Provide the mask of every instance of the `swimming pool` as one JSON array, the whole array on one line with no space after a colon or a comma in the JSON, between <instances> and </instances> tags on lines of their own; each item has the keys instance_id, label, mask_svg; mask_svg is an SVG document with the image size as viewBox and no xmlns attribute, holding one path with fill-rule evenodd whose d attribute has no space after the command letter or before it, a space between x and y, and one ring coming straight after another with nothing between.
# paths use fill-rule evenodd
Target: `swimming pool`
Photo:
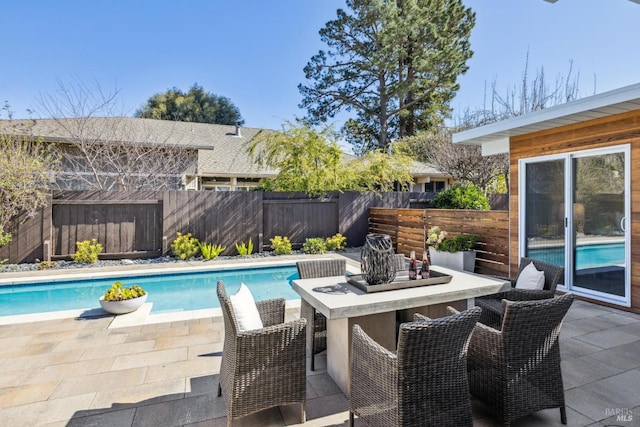
<instances>
[{"instance_id":1,"label":"swimming pool","mask_svg":"<svg viewBox=\"0 0 640 427\"><path fill-rule=\"evenodd\" d=\"M299 299L299 295L291 288L290 282L298 277L295 265L281 266L257 267L237 269L147 274L139 276L93 278L78 280L67 280L44 284L0 285L0 316L5 316L56 311L99 308L98 300L115 280L120 280L125 287L137 284L143 287L149 294L147 301L153 303L152 313L187 311L219 307L216 291L217 282L222 279L229 294L236 293L242 281L250 288L256 300L261 300L280 297L290 300Z\"/></svg>"},{"instance_id":2,"label":"swimming pool","mask_svg":"<svg viewBox=\"0 0 640 427\"><path fill-rule=\"evenodd\" d=\"M624 265L625 261L625 243L594 243L577 246L575 254L576 268L578 270L606 267L614 265ZM565 256L564 247L529 248L527 255L536 259L556 265L565 265Z\"/></svg>"}]
</instances>

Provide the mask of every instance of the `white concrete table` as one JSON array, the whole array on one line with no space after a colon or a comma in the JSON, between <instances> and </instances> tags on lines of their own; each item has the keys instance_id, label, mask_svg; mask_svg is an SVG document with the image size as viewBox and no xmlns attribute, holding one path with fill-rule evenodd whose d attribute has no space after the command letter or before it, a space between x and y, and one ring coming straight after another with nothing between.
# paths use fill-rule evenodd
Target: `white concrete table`
<instances>
[{"instance_id":1,"label":"white concrete table","mask_svg":"<svg viewBox=\"0 0 640 427\"><path fill-rule=\"evenodd\" d=\"M432 266L433 270L452 275L452 281L446 284L425 286L384 292L368 293L348 283L344 276L327 277L314 279L299 279L292 282L293 289L301 296L301 317L307 318L307 342L313 338L313 308L327 317L327 369L330 376L347 396L349 392L349 376L351 341L351 332L354 324L359 324L367 334L381 345L390 350L396 350L396 312L401 311L410 319L415 311L435 317L429 310L432 306L460 301L467 302L460 308L473 307L475 297L487 295L498 292L504 287L510 285L506 281L470 273L457 271L437 266Z\"/></svg>"}]
</instances>

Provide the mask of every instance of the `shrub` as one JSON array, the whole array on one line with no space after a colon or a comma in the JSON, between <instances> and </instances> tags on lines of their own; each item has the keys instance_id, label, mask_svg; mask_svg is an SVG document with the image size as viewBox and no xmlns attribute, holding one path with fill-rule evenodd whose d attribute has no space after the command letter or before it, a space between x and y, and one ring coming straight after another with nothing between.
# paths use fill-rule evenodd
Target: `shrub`
<instances>
[{"instance_id":1,"label":"shrub","mask_svg":"<svg viewBox=\"0 0 640 427\"><path fill-rule=\"evenodd\" d=\"M199 242L199 248L202 255L207 260L215 258L227 248L220 245L214 245L209 243Z\"/></svg>"},{"instance_id":2,"label":"shrub","mask_svg":"<svg viewBox=\"0 0 640 427\"><path fill-rule=\"evenodd\" d=\"M42 261L37 263L37 270L42 270L50 268L53 268L57 266L56 262L52 261Z\"/></svg>"},{"instance_id":3,"label":"shrub","mask_svg":"<svg viewBox=\"0 0 640 427\"><path fill-rule=\"evenodd\" d=\"M474 184L469 184L467 185L457 185L437 193L432 202L433 208L451 209L489 210L490 206L488 200L485 195L481 193L479 189Z\"/></svg>"},{"instance_id":4,"label":"shrub","mask_svg":"<svg viewBox=\"0 0 640 427\"><path fill-rule=\"evenodd\" d=\"M292 252L292 246L290 241L288 237L276 236L270 240L271 244L276 254L280 255L291 254Z\"/></svg>"},{"instance_id":5,"label":"shrub","mask_svg":"<svg viewBox=\"0 0 640 427\"><path fill-rule=\"evenodd\" d=\"M326 239L326 246L327 250L334 251L340 251L345 249L346 245L346 238L339 233L338 233L333 236Z\"/></svg>"},{"instance_id":6,"label":"shrub","mask_svg":"<svg viewBox=\"0 0 640 427\"><path fill-rule=\"evenodd\" d=\"M120 281L116 281L104 294L104 300L109 301L121 301L140 297L145 295L147 293L139 285L135 285L132 287L122 287L122 283Z\"/></svg>"},{"instance_id":7,"label":"shrub","mask_svg":"<svg viewBox=\"0 0 640 427\"><path fill-rule=\"evenodd\" d=\"M0 247L4 246L8 244L12 241L12 234L10 233L6 233L1 230L0 231Z\"/></svg>"},{"instance_id":8,"label":"shrub","mask_svg":"<svg viewBox=\"0 0 640 427\"><path fill-rule=\"evenodd\" d=\"M310 254L322 254L326 252L327 248L325 239L320 237L314 238L307 238L304 243L302 247L302 252Z\"/></svg>"},{"instance_id":9,"label":"shrub","mask_svg":"<svg viewBox=\"0 0 640 427\"><path fill-rule=\"evenodd\" d=\"M478 237L474 235L457 235L452 238L446 238L448 232L440 230L440 227L434 226L428 230L426 244L433 247L436 250L446 252L454 252L470 250L474 248Z\"/></svg>"},{"instance_id":10,"label":"shrub","mask_svg":"<svg viewBox=\"0 0 640 427\"><path fill-rule=\"evenodd\" d=\"M191 233L183 234L177 231L177 237L170 246L173 254L180 259L183 260L189 259L197 254L199 250L199 242L197 238L193 237Z\"/></svg>"},{"instance_id":11,"label":"shrub","mask_svg":"<svg viewBox=\"0 0 640 427\"><path fill-rule=\"evenodd\" d=\"M93 239L75 243L77 246L76 252L71 257L75 262L82 263L95 263L98 259L98 255L103 252L103 247L95 238Z\"/></svg>"},{"instance_id":12,"label":"shrub","mask_svg":"<svg viewBox=\"0 0 640 427\"><path fill-rule=\"evenodd\" d=\"M253 244L251 238L250 238L248 242L245 246L245 242L241 242L240 244L236 243L235 244L237 250L239 255L242 256L246 256L250 255L253 251Z\"/></svg>"}]
</instances>

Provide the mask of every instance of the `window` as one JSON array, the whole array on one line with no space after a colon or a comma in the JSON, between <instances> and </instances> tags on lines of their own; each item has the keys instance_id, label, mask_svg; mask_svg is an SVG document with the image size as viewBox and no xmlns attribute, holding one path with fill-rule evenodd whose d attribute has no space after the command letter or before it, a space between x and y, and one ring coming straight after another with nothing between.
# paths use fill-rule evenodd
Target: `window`
<instances>
[{"instance_id":1,"label":"window","mask_svg":"<svg viewBox=\"0 0 640 427\"><path fill-rule=\"evenodd\" d=\"M432 181L424 184L425 188L424 191L427 192L432 192L436 193L444 190L445 188L445 181Z\"/></svg>"}]
</instances>

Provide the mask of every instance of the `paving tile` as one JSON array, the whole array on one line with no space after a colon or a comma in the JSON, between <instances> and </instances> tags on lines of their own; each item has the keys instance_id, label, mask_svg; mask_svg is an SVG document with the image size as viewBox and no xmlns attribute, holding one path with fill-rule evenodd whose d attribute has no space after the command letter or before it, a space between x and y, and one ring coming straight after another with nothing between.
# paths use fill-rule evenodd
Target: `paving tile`
<instances>
[{"instance_id":1,"label":"paving tile","mask_svg":"<svg viewBox=\"0 0 640 427\"><path fill-rule=\"evenodd\" d=\"M603 348L611 348L639 340L637 336L622 332L607 330L593 332L575 337L575 339Z\"/></svg>"},{"instance_id":2,"label":"paving tile","mask_svg":"<svg viewBox=\"0 0 640 427\"><path fill-rule=\"evenodd\" d=\"M564 320L569 321L580 319L584 319L604 315L608 313L608 311L596 305L591 304L585 305L579 305L574 303L572 307L571 307Z\"/></svg>"},{"instance_id":3,"label":"paving tile","mask_svg":"<svg viewBox=\"0 0 640 427\"><path fill-rule=\"evenodd\" d=\"M114 390L143 383L148 367L137 368L115 371L105 372L83 376L78 376L63 379L53 394L53 398L59 398L92 392L99 392L109 390Z\"/></svg>"},{"instance_id":4,"label":"paving tile","mask_svg":"<svg viewBox=\"0 0 640 427\"><path fill-rule=\"evenodd\" d=\"M640 393L638 393L638 384L640 384L640 370L631 370L617 375L566 391L565 398L568 406L596 421L600 421L610 416L606 411L615 408L632 408L640 405Z\"/></svg>"},{"instance_id":5,"label":"paving tile","mask_svg":"<svg viewBox=\"0 0 640 427\"><path fill-rule=\"evenodd\" d=\"M156 343L155 350L162 350L171 348L186 347L193 345L205 344L217 341L219 342L219 334L212 333L202 334L188 335L182 336L157 338Z\"/></svg>"},{"instance_id":6,"label":"paving tile","mask_svg":"<svg viewBox=\"0 0 640 427\"><path fill-rule=\"evenodd\" d=\"M318 397L330 396L331 395L341 394L341 390L335 383L327 373L307 377L307 382L313 389L317 393Z\"/></svg>"},{"instance_id":7,"label":"paving tile","mask_svg":"<svg viewBox=\"0 0 640 427\"><path fill-rule=\"evenodd\" d=\"M626 325L616 328L616 331L622 332L634 335L638 337L640 340L640 322L630 324Z\"/></svg>"},{"instance_id":8,"label":"paving tile","mask_svg":"<svg viewBox=\"0 0 640 427\"><path fill-rule=\"evenodd\" d=\"M55 381L43 382L1 389L0 390L0 408L4 408L42 401L49 399L61 380L57 380Z\"/></svg>"},{"instance_id":9,"label":"paving tile","mask_svg":"<svg viewBox=\"0 0 640 427\"><path fill-rule=\"evenodd\" d=\"M29 335L24 336L12 336L8 337L0 338L0 356L11 356L13 352L17 349L21 349L28 348L33 338Z\"/></svg>"},{"instance_id":10,"label":"paving tile","mask_svg":"<svg viewBox=\"0 0 640 427\"><path fill-rule=\"evenodd\" d=\"M144 382L149 383L179 378L188 378L218 373L220 369L221 357L213 357L211 358L202 358L162 364L160 365L149 366L147 372Z\"/></svg>"},{"instance_id":11,"label":"paving tile","mask_svg":"<svg viewBox=\"0 0 640 427\"><path fill-rule=\"evenodd\" d=\"M132 425L137 427L178 426L220 417L225 415L224 403L223 399L216 399L213 395L208 394L154 404L140 406L136 411Z\"/></svg>"},{"instance_id":12,"label":"paving tile","mask_svg":"<svg viewBox=\"0 0 640 427\"><path fill-rule=\"evenodd\" d=\"M85 416L79 415L75 415L66 425L66 427L84 427L88 426L111 427L118 427L129 426L132 424L136 409L135 408L131 408L118 411L114 411L92 415Z\"/></svg>"},{"instance_id":13,"label":"paving tile","mask_svg":"<svg viewBox=\"0 0 640 427\"><path fill-rule=\"evenodd\" d=\"M42 333L36 334L32 336L32 343L56 343L61 341L70 340L78 337L80 330L70 329L72 330L68 330L56 332Z\"/></svg>"},{"instance_id":14,"label":"paving tile","mask_svg":"<svg viewBox=\"0 0 640 427\"><path fill-rule=\"evenodd\" d=\"M562 359L564 360L572 358L580 357L596 352L600 351L604 348L573 338L564 339L560 338L560 350Z\"/></svg>"},{"instance_id":15,"label":"paving tile","mask_svg":"<svg viewBox=\"0 0 640 427\"><path fill-rule=\"evenodd\" d=\"M584 385L622 372L622 369L618 368L614 365L601 362L587 355L579 358L575 358L561 361L562 376L565 390Z\"/></svg>"},{"instance_id":16,"label":"paving tile","mask_svg":"<svg viewBox=\"0 0 640 427\"><path fill-rule=\"evenodd\" d=\"M80 340L67 340L59 342L54 351L58 352L71 350L75 351L91 349L92 348L102 348L106 346L124 343L126 336L122 335L108 335L104 337L100 336L96 337L86 337Z\"/></svg>"},{"instance_id":17,"label":"paving tile","mask_svg":"<svg viewBox=\"0 0 640 427\"><path fill-rule=\"evenodd\" d=\"M195 359L205 357L221 357L224 346L224 342L212 342L207 344L195 345L190 345L188 348L188 359Z\"/></svg>"},{"instance_id":18,"label":"paving tile","mask_svg":"<svg viewBox=\"0 0 640 427\"><path fill-rule=\"evenodd\" d=\"M216 370L216 374L207 375L189 378L187 384L187 389L188 391L187 396L192 396L213 393L217 398L217 391L219 380L219 376Z\"/></svg>"},{"instance_id":19,"label":"paving tile","mask_svg":"<svg viewBox=\"0 0 640 427\"><path fill-rule=\"evenodd\" d=\"M57 399L40 402L3 409L0 409L0 418L3 426L20 427L29 427L67 421L73 417L76 412L81 411L89 406L96 393L89 393L87 394L61 399Z\"/></svg>"},{"instance_id":20,"label":"paving tile","mask_svg":"<svg viewBox=\"0 0 640 427\"><path fill-rule=\"evenodd\" d=\"M22 383L22 379L28 375L32 371L24 369L26 370L13 370L4 372L0 372L0 389L15 386Z\"/></svg>"},{"instance_id":21,"label":"paving tile","mask_svg":"<svg viewBox=\"0 0 640 427\"><path fill-rule=\"evenodd\" d=\"M115 357L123 355L149 352L153 350L155 346L155 340L146 340L148 341L129 342L121 343L119 344L96 348L91 348L83 351L79 360L85 360L98 359L108 357Z\"/></svg>"},{"instance_id":22,"label":"paving tile","mask_svg":"<svg viewBox=\"0 0 640 427\"><path fill-rule=\"evenodd\" d=\"M185 347L174 349L153 351L142 353L123 355L116 357L111 370L116 370L165 364L188 359L187 358L188 351Z\"/></svg>"},{"instance_id":23,"label":"paving tile","mask_svg":"<svg viewBox=\"0 0 640 427\"><path fill-rule=\"evenodd\" d=\"M321 397L315 399L307 400L306 408L307 420L312 420L334 415L339 412L348 411L348 402L343 394L336 394L332 395Z\"/></svg>"},{"instance_id":24,"label":"paving tile","mask_svg":"<svg viewBox=\"0 0 640 427\"><path fill-rule=\"evenodd\" d=\"M157 324L151 329L144 329L148 326L144 326L140 332L133 333L127 334L126 343L137 342L137 341L156 340L162 338L172 337L177 336L184 336L189 334L189 327L185 326L176 328L157 328L157 326L164 324Z\"/></svg>"},{"instance_id":25,"label":"paving tile","mask_svg":"<svg viewBox=\"0 0 640 427\"><path fill-rule=\"evenodd\" d=\"M622 370L628 370L640 367L640 341L637 341L594 353L592 353L587 356L601 362Z\"/></svg>"},{"instance_id":26,"label":"paving tile","mask_svg":"<svg viewBox=\"0 0 640 427\"><path fill-rule=\"evenodd\" d=\"M90 409L123 409L131 407L168 401L184 398L185 390L185 379L178 379L163 382L159 382L148 384L144 384L128 387L122 387L97 393L89 408Z\"/></svg>"},{"instance_id":27,"label":"paving tile","mask_svg":"<svg viewBox=\"0 0 640 427\"><path fill-rule=\"evenodd\" d=\"M44 366L32 370L19 382L22 384L27 384L39 382L56 380L89 375L109 371L113 361L110 357L87 361L81 361L54 365Z\"/></svg>"}]
</instances>

